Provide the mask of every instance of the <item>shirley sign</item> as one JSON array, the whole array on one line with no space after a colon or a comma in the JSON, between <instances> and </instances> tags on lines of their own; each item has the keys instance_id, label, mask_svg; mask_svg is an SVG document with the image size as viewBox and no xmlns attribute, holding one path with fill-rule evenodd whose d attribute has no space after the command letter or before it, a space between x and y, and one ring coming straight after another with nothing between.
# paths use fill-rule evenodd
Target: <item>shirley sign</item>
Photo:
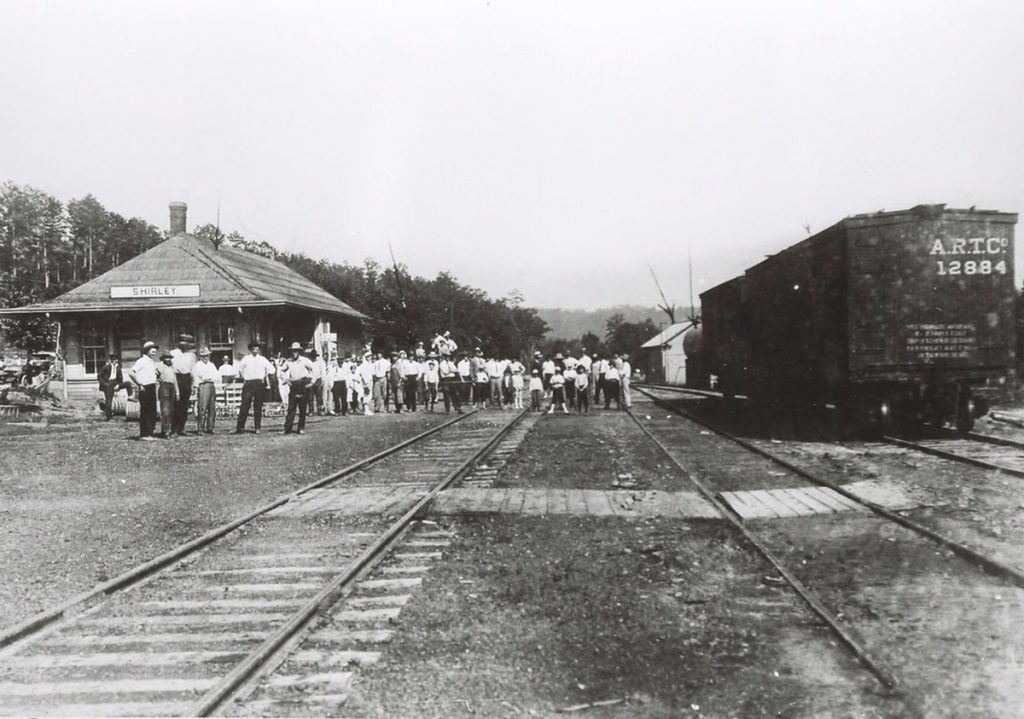
<instances>
[{"instance_id":1,"label":"shirley sign","mask_svg":"<svg viewBox=\"0 0 1024 719\"><path fill-rule=\"evenodd\" d=\"M196 297L200 297L200 286L196 284L189 285L157 285L135 286L110 286L110 298L131 298L136 299Z\"/></svg>"}]
</instances>

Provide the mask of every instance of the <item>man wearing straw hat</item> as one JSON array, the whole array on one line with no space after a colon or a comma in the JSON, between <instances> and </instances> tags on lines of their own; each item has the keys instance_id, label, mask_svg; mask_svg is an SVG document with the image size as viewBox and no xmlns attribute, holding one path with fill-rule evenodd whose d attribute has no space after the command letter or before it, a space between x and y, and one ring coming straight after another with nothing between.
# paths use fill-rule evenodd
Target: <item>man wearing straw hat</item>
<instances>
[{"instance_id":1,"label":"man wearing straw hat","mask_svg":"<svg viewBox=\"0 0 1024 719\"><path fill-rule=\"evenodd\" d=\"M161 424L161 431L159 437L164 438L173 437L173 420L179 390L176 375L172 367L172 355L166 352L160 355L160 362L157 366L157 392Z\"/></svg>"},{"instance_id":2,"label":"man wearing straw hat","mask_svg":"<svg viewBox=\"0 0 1024 719\"><path fill-rule=\"evenodd\" d=\"M140 440L151 441L155 439L154 434L157 415L157 363L158 345L153 342L146 342L143 346L143 354L134 364L129 373L129 379L135 384L138 389L140 409Z\"/></svg>"},{"instance_id":3,"label":"man wearing straw hat","mask_svg":"<svg viewBox=\"0 0 1024 719\"><path fill-rule=\"evenodd\" d=\"M220 379L220 375L217 369L210 360L211 350L207 347L203 347L200 351L200 358L193 369L193 383L197 388L197 398L196 409L198 429L199 434L213 434L216 414L216 385Z\"/></svg>"},{"instance_id":4,"label":"man wearing straw hat","mask_svg":"<svg viewBox=\"0 0 1024 719\"><path fill-rule=\"evenodd\" d=\"M302 354L302 345L296 341L290 347L291 357L284 362L281 369L282 381L287 381L289 386L289 393L288 406L283 434L291 434L297 409L299 414L297 433L304 434L305 421L309 402L309 389L312 385L313 367L313 362Z\"/></svg>"}]
</instances>

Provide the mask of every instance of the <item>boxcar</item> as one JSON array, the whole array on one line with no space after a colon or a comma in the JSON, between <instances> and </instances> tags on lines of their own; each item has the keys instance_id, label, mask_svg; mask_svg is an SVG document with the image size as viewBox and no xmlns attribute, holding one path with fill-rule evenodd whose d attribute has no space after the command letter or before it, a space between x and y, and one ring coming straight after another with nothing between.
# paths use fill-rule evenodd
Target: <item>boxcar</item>
<instances>
[{"instance_id":1,"label":"boxcar","mask_svg":"<svg viewBox=\"0 0 1024 719\"><path fill-rule=\"evenodd\" d=\"M1013 380L1015 373L1015 297L1013 239L1016 213L948 209L943 205L923 205L908 210L851 216L769 258L731 280L701 294L707 361L725 394L739 393L775 403L834 404L849 414L881 425L952 421L966 431L986 409L990 397Z\"/></svg>"}]
</instances>

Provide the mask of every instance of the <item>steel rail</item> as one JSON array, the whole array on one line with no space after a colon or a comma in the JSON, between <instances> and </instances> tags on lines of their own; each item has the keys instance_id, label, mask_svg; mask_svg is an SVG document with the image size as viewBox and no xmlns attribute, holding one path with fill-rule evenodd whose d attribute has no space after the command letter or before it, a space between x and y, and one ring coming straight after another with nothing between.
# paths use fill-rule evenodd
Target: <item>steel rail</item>
<instances>
[{"instance_id":1,"label":"steel rail","mask_svg":"<svg viewBox=\"0 0 1024 719\"><path fill-rule=\"evenodd\" d=\"M1024 442L1007 438L973 432L962 435L952 435L955 437L969 439L977 442L1020 449L1024 450Z\"/></svg>"},{"instance_id":2,"label":"steel rail","mask_svg":"<svg viewBox=\"0 0 1024 719\"><path fill-rule=\"evenodd\" d=\"M331 606L346 593L352 583L365 571L381 561L392 547L398 543L416 517L436 496L459 478L480 458L488 453L529 412L525 408L520 414L490 437L483 445L435 485L425 496L389 527L340 574L330 581L323 589L245 658L216 686L210 689L189 712L188 716L207 717L232 698L236 691L273 660L280 650L307 627L318 614Z\"/></svg>"},{"instance_id":3,"label":"steel rail","mask_svg":"<svg viewBox=\"0 0 1024 719\"><path fill-rule=\"evenodd\" d=\"M894 673L871 657L870 653L852 633L840 624L838 619L795 575L791 573L773 553L749 531L722 500L676 458L665 444L658 439L639 419L631 409L626 410L640 428L689 479L703 497L715 507L737 532L758 551L787 582L808 607L825 622L842 643L850 650L862 665L888 689L896 689L899 683Z\"/></svg>"},{"instance_id":4,"label":"steel rail","mask_svg":"<svg viewBox=\"0 0 1024 719\"><path fill-rule=\"evenodd\" d=\"M723 398L722 393L709 390L703 390L678 386L643 382L641 383L632 383L630 387L635 387L641 391L646 388L666 390L708 398Z\"/></svg>"},{"instance_id":5,"label":"steel rail","mask_svg":"<svg viewBox=\"0 0 1024 719\"><path fill-rule=\"evenodd\" d=\"M400 450L475 414L475 410L455 417L412 437L279 497L240 518L224 524L126 571L107 581L71 598L56 606L36 614L14 625L0 630L0 650L33 635L59 620L76 615L108 596L128 588L215 542L256 518L282 506L306 493L366 468Z\"/></svg>"},{"instance_id":6,"label":"steel rail","mask_svg":"<svg viewBox=\"0 0 1024 719\"><path fill-rule=\"evenodd\" d=\"M710 430L756 454L764 457L793 473L821 486L827 487L849 499L858 503L886 519L913 531L949 549L961 558L980 567L989 574L1009 581L1016 586L1024 588L1024 572L1018 569L994 559L968 546L877 504L863 498L840 485L813 474L761 448L695 416L691 413L669 404L645 391L639 390L658 405Z\"/></svg>"},{"instance_id":7,"label":"steel rail","mask_svg":"<svg viewBox=\"0 0 1024 719\"><path fill-rule=\"evenodd\" d=\"M952 461L970 465L985 469L998 471L1018 477L1024 477L1024 469L1010 467L985 460L956 453L949 450L931 446L923 445L913 441L890 436L884 436L882 441L907 449L920 452ZM1024 447L1019 443L1005 444L1001 442L990 442L986 440L974 440L978 442L1008 447ZM966 438L974 439L973 435Z\"/></svg>"}]
</instances>

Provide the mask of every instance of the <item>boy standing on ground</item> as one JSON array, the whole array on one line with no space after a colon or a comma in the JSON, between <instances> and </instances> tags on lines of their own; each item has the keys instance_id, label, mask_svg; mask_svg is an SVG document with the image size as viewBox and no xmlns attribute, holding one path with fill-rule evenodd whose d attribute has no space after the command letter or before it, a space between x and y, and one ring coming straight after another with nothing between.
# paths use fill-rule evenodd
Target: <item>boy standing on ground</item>
<instances>
[{"instance_id":1,"label":"boy standing on ground","mask_svg":"<svg viewBox=\"0 0 1024 719\"><path fill-rule=\"evenodd\" d=\"M540 376L539 370L533 368L530 380L529 388L531 396L531 411L541 412L541 396L544 390L543 382Z\"/></svg>"},{"instance_id":2,"label":"boy standing on ground","mask_svg":"<svg viewBox=\"0 0 1024 719\"><path fill-rule=\"evenodd\" d=\"M576 374L575 384L576 390L576 401L578 413L589 412L589 385L590 379L588 373L581 369Z\"/></svg>"},{"instance_id":3,"label":"boy standing on ground","mask_svg":"<svg viewBox=\"0 0 1024 719\"><path fill-rule=\"evenodd\" d=\"M552 392L551 404L549 408L548 414L552 414L559 405L564 413L569 414L565 404L565 386L566 382L561 369L556 368L555 372L549 380L549 387Z\"/></svg>"}]
</instances>

